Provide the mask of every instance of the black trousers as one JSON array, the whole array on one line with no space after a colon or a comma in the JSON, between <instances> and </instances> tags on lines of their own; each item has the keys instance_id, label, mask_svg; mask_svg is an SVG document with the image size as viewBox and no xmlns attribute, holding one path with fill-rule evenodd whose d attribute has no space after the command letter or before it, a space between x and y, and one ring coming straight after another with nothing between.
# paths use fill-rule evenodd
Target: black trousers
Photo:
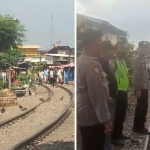
<instances>
[{"instance_id":1,"label":"black trousers","mask_svg":"<svg viewBox=\"0 0 150 150\"><path fill-rule=\"evenodd\" d=\"M135 110L134 120L133 125L133 129L139 131L143 130L145 127L146 117L148 109L148 90L146 89L142 89L141 92L141 97L139 98L137 98L137 104Z\"/></svg>"},{"instance_id":2,"label":"black trousers","mask_svg":"<svg viewBox=\"0 0 150 150\"><path fill-rule=\"evenodd\" d=\"M53 78L49 78L49 82L52 86L53 85L54 88L55 80L54 78Z\"/></svg>"},{"instance_id":3,"label":"black trousers","mask_svg":"<svg viewBox=\"0 0 150 150\"><path fill-rule=\"evenodd\" d=\"M128 104L127 92L123 91L118 91L118 93L116 97L116 106L114 120L113 128L112 139L119 138L120 135L122 134L124 121L125 121L126 115Z\"/></svg>"},{"instance_id":4,"label":"black trousers","mask_svg":"<svg viewBox=\"0 0 150 150\"><path fill-rule=\"evenodd\" d=\"M105 129L104 125L96 125L92 126L79 126L80 134L81 132L82 144L82 150L104 150L105 138L105 132L104 134Z\"/></svg>"}]
</instances>

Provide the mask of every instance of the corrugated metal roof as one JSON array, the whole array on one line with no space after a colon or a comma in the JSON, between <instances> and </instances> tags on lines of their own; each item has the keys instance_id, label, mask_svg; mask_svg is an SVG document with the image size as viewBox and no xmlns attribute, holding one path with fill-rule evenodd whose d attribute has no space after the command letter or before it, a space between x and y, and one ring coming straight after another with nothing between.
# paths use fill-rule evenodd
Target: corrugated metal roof
<instances>
[{"instance_id":1,"label":"corrugated metal roof","mask_svg":"<svg viewBox=\"0 0 150 150\"><path fill-rule=\"evenodd\" d=\"M18 46L18 48L42 48L38 45L21 45L23 46Z\"/></svg>"},{"instance_id":2,"label":"corrugated metal roof","mask_svg":"<svg viewBox=\"0 0 150 150\"><path fill-rule=\"evenodd\" d=\"M115 35L122 36L127 34L126 31L124 31L120 29L117 28L111 24L107 21L91 17L92 16L81 15L83 14L77 14L77 18L78 20L77 25L78 23L78 28L90 28L102 30L105 33L109 32Z\"/></svg>"},{"instance_id":3,"label":"corrugated metal roof","mask_svg":"<svg viewBox=\"0 0 150 150\"><path fill-rule=\"evenodd\" d=\"M45 54L45 56L55 56L62 57L60 56L65 57L69 57L69 55L63 54ZM74 57L74 55L70 55L70 57Z\"/></svg>"}]
</instances>

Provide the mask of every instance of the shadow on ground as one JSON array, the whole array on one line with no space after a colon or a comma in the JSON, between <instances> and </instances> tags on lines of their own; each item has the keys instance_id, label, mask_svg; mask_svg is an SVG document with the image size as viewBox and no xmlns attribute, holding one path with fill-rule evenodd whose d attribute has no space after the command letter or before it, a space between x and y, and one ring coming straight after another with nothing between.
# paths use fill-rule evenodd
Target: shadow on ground
<instances>
[{"instance_id":1,"label":"shadow on ground","mask_svg":"<svg viewBox=\"0 0 150 150\"><path fill-rule=\"evenodd\" d=\"M34 147L33 149L32 145L30 148L28 147L30 150L74 150L74 142L68 142L59 141L49 144L39 144Z\"/></svg>"}]
</instances>

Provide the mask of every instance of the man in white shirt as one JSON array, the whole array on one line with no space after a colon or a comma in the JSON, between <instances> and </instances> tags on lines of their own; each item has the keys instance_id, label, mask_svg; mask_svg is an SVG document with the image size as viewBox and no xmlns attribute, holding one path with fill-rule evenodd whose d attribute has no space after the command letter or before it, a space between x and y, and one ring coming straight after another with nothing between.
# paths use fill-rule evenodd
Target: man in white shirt
<instances>
[{"instance_id":1,"label":"man in white shirt","mask_svg":"<svg viewBox=\"0 0 150 150\"><path fill-rule=\"evenodd\" d=\"M41 86L43 84L44 74L44 73L41 69L39 72L39 80Z\"/></svg>"},{"instance_id":2,"label":"man in white shirt","mask_svg":"<svg viewBox=\"0 0 150 150\"><path fill-rule=\"evenodd\" d=\"M61 83L62 85L62 71L60 67L57 73L58 77L57 78L57 83Z\"/></svg>"}]
</instances>

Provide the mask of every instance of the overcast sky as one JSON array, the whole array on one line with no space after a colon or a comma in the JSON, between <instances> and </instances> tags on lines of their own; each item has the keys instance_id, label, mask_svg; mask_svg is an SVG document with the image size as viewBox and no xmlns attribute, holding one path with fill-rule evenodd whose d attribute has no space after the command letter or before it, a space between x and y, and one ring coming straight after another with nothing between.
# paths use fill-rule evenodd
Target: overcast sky
<instances>
[{"instance_id":1,"label":"overcast sky","mask_svg":"<svg viewBox=\"0 0 150 150\"><path fill-rule=\"evenodd\" d=\"M58 41L62 41L60 45L66 46L67 45L73 48L74 46L74 1L72 0L0 0L0 14L7 14L11 15L20 20L22 25L24 25L26 30L27 30L26 35L27 42L23 43L26 44L33 44L40 45L44 51L51 48L51 18L52 12L54 16L53 21L53 39L52 37L53 44Z\"/></svg>"},{"instance_id":2,"label":"overcast sky","mask_svg":"<svg viewBox=\"0 0 150 150\"><path fill-rule=\"evenodd\" d=\"M137 47L138 42L142 40L146 40L150 41L150 1L148 0L128 0L124 1L120 0L77 0L77 12L83 14L88 15L109 21L112 25L116 26L116 27L129 32L130 36L130 41L134 43L136 46Z\"/></svg>"}]
</instances>

